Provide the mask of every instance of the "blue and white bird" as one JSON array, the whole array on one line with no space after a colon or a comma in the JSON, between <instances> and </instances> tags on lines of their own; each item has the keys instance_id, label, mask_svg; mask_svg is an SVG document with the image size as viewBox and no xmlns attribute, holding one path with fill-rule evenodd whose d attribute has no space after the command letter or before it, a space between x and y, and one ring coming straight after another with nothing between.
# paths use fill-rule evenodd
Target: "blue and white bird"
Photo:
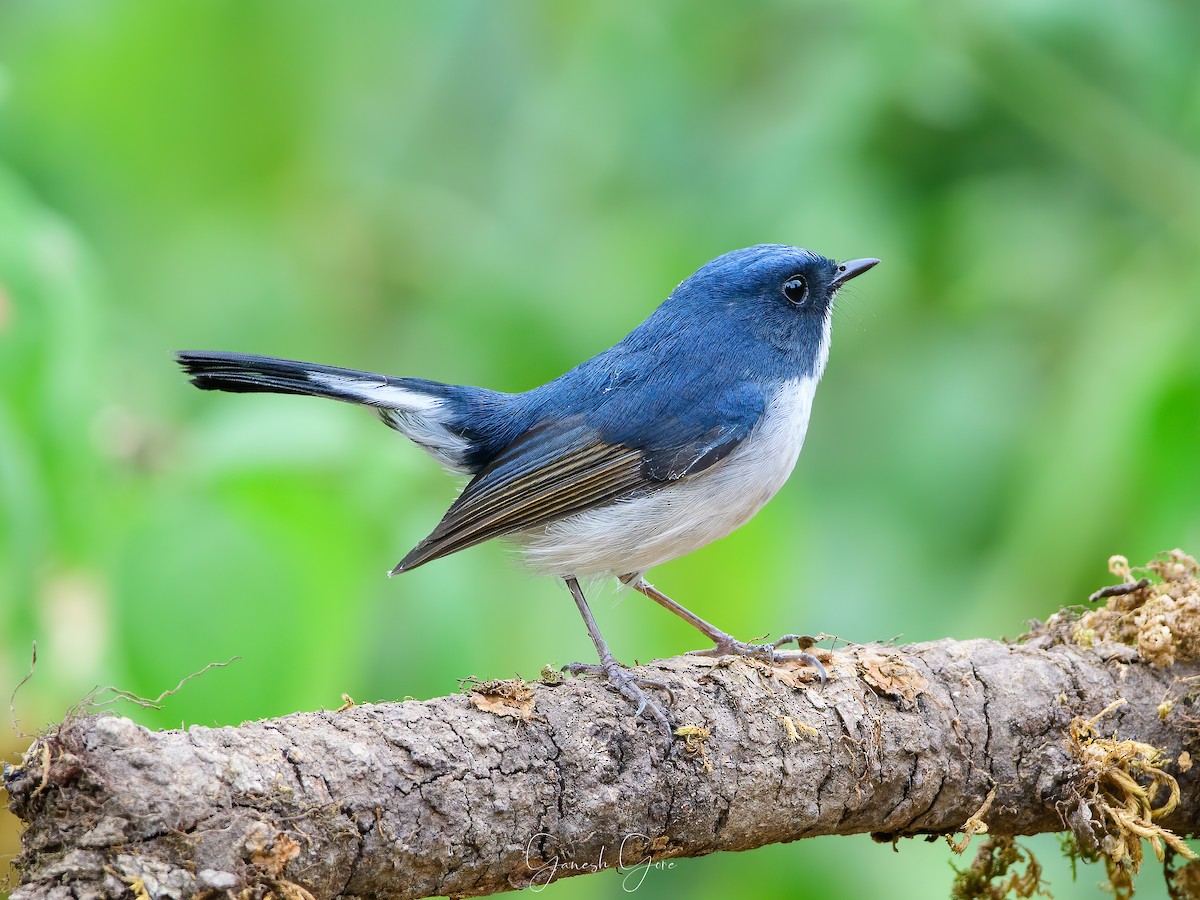
<instances>
[{"instance_id":1,"label":"blue and white bird","mask_svg":"<svg viewBox=\"0 0 1200 900\"><path fill-rule=\"evenodd\" d=\"M777 655L777 647L798 638L790 634L770 644L746 644L708 623L654 588L644 577L648 570L721 538L751 519L788 479L802 447L816 390L829 354L832 304L840 287L880 262L870 257L841 263L790 245L761 245L722 254L685 279L643 323L617 344L542 386L517 394L240 353L180 352L177 358L195 386L209 390L298 394L327 397L373 408L386 424L406 436L452 472L471 478L438 525L391 570L395 575L495 537L515 542L535 571L565 579L601 660L599 665L572 664L568 671L606 676L613 687L669 729L669 719L642 689L665 685L636 676L616 661L597 627L577 579L585 576L611 574L684 619L715 643L701 654L801 658L825 675L816 658L800 650Z\"/></svg>"}]
</instances>

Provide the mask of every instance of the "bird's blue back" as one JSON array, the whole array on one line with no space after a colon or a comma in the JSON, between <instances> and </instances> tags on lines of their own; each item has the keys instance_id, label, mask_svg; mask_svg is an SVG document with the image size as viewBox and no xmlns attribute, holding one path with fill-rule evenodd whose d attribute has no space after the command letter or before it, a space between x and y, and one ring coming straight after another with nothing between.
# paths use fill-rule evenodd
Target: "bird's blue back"
<instances>
[{"instance_id":1,"label":"bird's blue back","mask_svg":"<svg viewBox=\"0 0 1200 900\"><path fill-rule=\"evenodd\" d=\"M837 263L807 251L781 245L760 245L719 256L688 278L642 323L616 345L545 384L521 394L507 394L474 387L438 385L413 379L414 384L437 390L457 410L451 425L473 443L468 462L475 471L485 467L520 435L547 422L568 422L586 413L586 422L602 441L655 451L668 449L694 441L718 422L731 433L747 431L759 420L774 388L784 381L812 374L823 335L823 309L809 315L797 315L778 300L779 285L796 270L805 271L815 292L833 278Z\"/></svg>"}]
</instances>

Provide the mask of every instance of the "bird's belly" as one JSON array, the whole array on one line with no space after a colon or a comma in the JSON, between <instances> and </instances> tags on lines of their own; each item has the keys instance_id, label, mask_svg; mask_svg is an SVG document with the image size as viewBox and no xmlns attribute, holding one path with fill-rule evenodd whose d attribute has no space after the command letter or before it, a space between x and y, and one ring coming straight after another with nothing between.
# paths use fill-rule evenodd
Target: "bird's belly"
<instances>
[{"instance_id":1,"label":"bird's belly","mask_svg":"<svg viewBox=\"0 0 1200 900\"><path fill-rule=\"evenodd\" d=\"M706 470L662 487L647 495L623 500L566 517L542 529L518 536L527 562L539 572L561 576L641 573L656 565L678 557L725 536L752 518L786 481L800 452L807 426L816 379L800 379L782 386L758 429L727 458Z\"/></svg>"}]
</instances>

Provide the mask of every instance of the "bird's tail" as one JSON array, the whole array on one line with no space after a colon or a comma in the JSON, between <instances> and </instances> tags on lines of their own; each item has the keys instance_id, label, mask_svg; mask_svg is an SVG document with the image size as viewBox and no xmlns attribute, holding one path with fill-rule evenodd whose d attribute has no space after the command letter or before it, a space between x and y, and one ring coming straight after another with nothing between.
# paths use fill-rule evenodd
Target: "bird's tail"
<instances>
[{"instance_id":1,"label":"bird's tail","mask_svg":"<svg viewBox=\"0 0 1200 900\"><path fill-rule=\"evenodd\" d=\"M183 351L177 354L177 360L194 385L200 389L233 392L261 392L311 395L382 407L393 405L398 398L394 392L404 380L367 372L271 357L236 353Z\"/></svg>"},{"instance_id":2,"label":"bird's tail","mask_svg":"<svg viewBox=\"0 0 1200 900\"><path fill-rule=\"evenodd\" d=\"M449 468L458 472L469 471L472 443L463 417L463 388L415 378L405 378L272 357L226 352L183 351L177 354L177 360L196 387L206 390L295 394L325 397L375 408L386 424L407 436Z\"/></svg>"}]
</instances>

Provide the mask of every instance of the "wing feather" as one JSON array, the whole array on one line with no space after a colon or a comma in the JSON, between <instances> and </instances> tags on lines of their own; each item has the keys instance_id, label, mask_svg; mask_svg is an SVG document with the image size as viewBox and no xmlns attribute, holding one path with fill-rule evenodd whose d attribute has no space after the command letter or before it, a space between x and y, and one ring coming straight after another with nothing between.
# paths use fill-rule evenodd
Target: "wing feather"
<instances>
[{"instance_id":1,"label":"wing feather","mask_svg":"<svg viewBox=\"0 0 1200 900\"><path fill-rule=\"evenodd\" d=\"M603 506L618 500L643 495L682 478L690 477L720 462L750 435L763 407L756 394L749 400L735 393L715 411L722 425L701 427L705 416L659 418L635 440L582 423L579 417L549 420L524 433L472 479L434 530L393 569L394 575L490 539L529 530L575 513Z\"/></svg>"},{"instance_id":2,"label":"wing feather","mask_svg":"<svg viewBox=\"0 0 1200 900\"><path fill-rule=\"evenodd\" d=\"M539 429L523 438L469 483L432 533L419 544L392 571L401 572L481 542L523 530L633 494L651 485L642 473L642 452L635 448L605 443L594 434L584 434L579 428Z\"/></svg>"}]
</instances>

